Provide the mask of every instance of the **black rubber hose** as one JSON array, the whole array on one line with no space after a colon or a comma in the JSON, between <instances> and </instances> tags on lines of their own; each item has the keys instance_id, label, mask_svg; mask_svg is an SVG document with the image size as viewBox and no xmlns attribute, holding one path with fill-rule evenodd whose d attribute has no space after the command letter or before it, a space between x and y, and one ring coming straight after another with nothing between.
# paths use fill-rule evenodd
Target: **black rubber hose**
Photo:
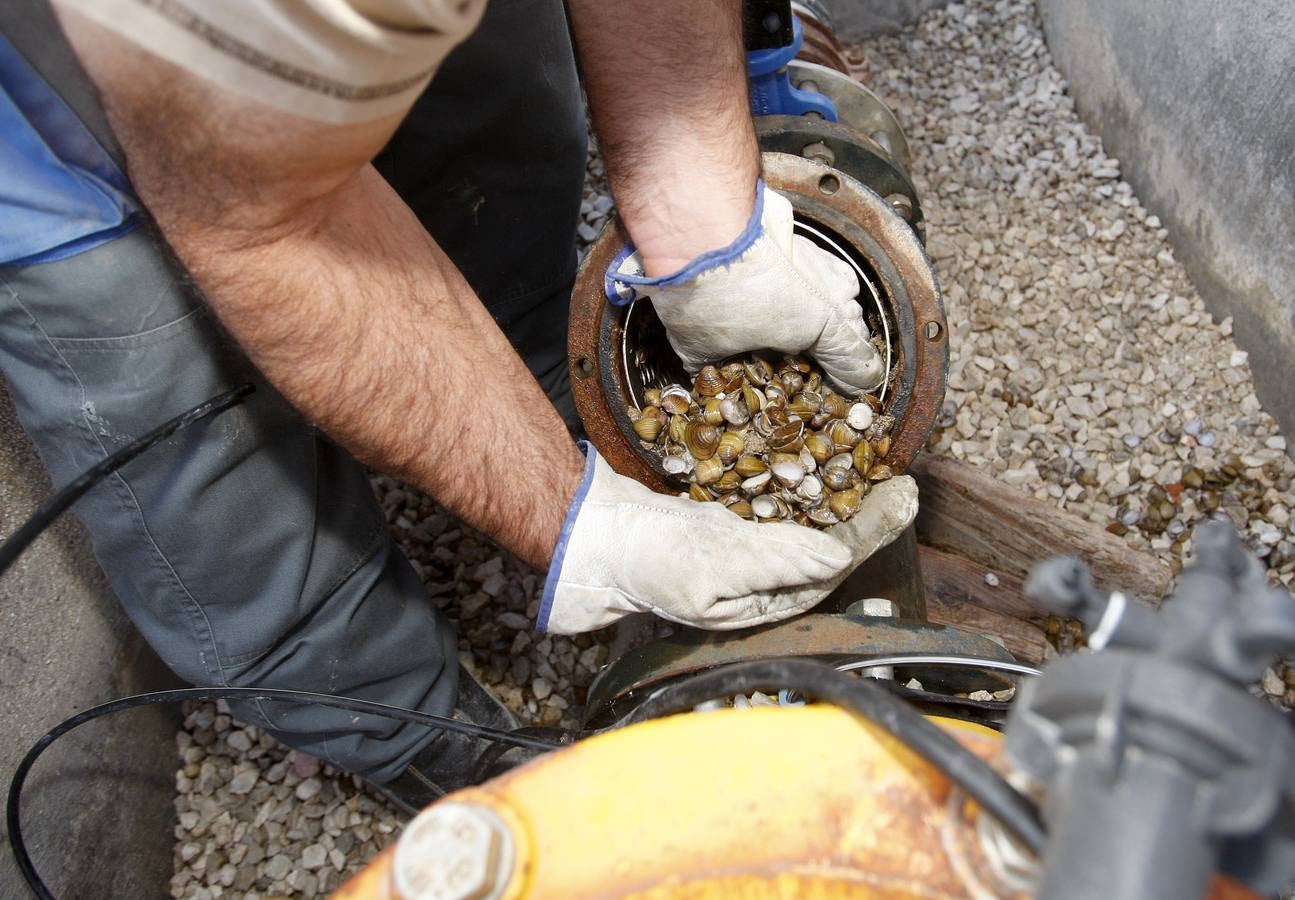
<instances>
[{"instance_id":1,"label":"black rubber hose","mask_svg":"<svg viewBox=\"0 0 1295 900\"><path fill-rule=\"evenodd\" d=\"M6 806L6 822L10 844L22 875L33 893L42 900L56 900L37 872L28 852L22 834L20 819L20 800L28 773L39 757L61 736L81 725L107 715L142 706L218 699L283 701L312 704L353 712L373 714L400 721L436 727L491 741L545 752L559 748L558 744L501 730L377 702L297 690L225 687L221 688L194 688L152 692L113 700L69 717L42 736L28 751L18 766L10 782Z\"/></svg>"},{"instance_id":2,"label":"black rubber hose","mask_svg":"<svg viewBox=\"0 0 1295 900\"><path fill-rule=\"evenodd\" d=\"M253 384L245 383L229 391L205 401L174 418L115 452L80 475L43 503L24 524L0 545L0 575L4 572L35 538L77 500L105 478L168 437L192 424L236 405L255 390Z\"/></svg>"},{"instance_id":3,"label":"black rubber hose","mask_svg":"<svg viewBox=\"0 0 1295 900\"><path fill-rule=\"evenodd\" d=\"M692 710L700 702L756 691L797 690L811 698L832 703L885 730L938 769L1035 854L1042 854L1047 836L1035 804L1007 783L999 773L908 704L871 680L848 675L820 662L801 659L783 659L741 663L720 667L665 687L653 694L624 720L625 725Z\"/></svg>"}]
</instances>

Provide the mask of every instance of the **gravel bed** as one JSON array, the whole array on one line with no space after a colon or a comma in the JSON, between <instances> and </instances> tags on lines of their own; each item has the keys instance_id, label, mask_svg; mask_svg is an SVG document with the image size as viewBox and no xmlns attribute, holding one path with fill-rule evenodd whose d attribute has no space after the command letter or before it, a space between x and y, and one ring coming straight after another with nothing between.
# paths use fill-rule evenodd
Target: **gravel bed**
<instances>
[{"instance_id":1,"label":"gravel bed","mask_svg":"<svg viewBox=\"0 0 1295 900\"><path fill-rule=\"evenodd\" d=\"M1142 207L1097 139L1080 123L1045 48L1033 4L1007 0L954 5L926 16L912 31L865 41L874 90L894 108L908 134L952 334L950 390L932 449L988 467L1006 481L1093 521L1177 567L1190 549L1190 527L1215 508L1230 517L1268 564L1271 577L1289 585L1295 574L1291 461L1276 425L1255 397L1246 357L1231 340L1231 322L1211 319L1176 259L1157 218ZM232 721L222 704L191 707L178 746L174 897L307 897L325 894L394 839L400 819L353 778L285 748L258 730ZM606 660L610 632L571 638L541 636L531 629L543 578L417 492L381 476L373 482L393 529L436 600L459 626L461 656L526 722L572 725L594 671ZM592 152L579 241L591 242L611 210L600 162ZM1295 670L1278 666L1257 686L1275 702L1295 702Z\"/></svg>"}]
</instances>

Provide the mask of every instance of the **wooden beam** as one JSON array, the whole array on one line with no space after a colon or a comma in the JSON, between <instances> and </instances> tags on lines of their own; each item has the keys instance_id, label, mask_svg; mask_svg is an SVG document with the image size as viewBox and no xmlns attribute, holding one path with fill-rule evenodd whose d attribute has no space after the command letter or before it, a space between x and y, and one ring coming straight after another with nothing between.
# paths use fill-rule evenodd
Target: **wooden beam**
<instances>
[{"instance_id":1,"label":"wooden beam","mask_svg":"<svg viewBox=\"0 0 1295 900\"><path fill-rule=\"evenodd\" d=\"M1020 661L1037 664L1045 658L1047 642L1045 628L1047 614L1031 604L1023 595L1020 580L1009 576L999 576L995 587L986 582L987 569L965 559L923 546L918 549L926 594L928 620L934 623L955 627L996 638Z\"/></svg>"},{"instance_id":2,"label":"wooden beam","mask_svg":"<svg viewBox=\"0 0 1295 900\"><path fill-rule=\"evenodd\" d=\"M1024 580L1034 563L1056 555L1078 556L1089 565L1099 586L1109 589L1120 589L1130 596L1157 605L1171 585L1171 571L1152 556L1136 551L1101 527L1032 497L1016 487L1000 482L987 470L944 456L921 453L907 469L919 482L920 502L916 525L921 542L979 564L998 575Z\"/></svg>"}]
</instances>

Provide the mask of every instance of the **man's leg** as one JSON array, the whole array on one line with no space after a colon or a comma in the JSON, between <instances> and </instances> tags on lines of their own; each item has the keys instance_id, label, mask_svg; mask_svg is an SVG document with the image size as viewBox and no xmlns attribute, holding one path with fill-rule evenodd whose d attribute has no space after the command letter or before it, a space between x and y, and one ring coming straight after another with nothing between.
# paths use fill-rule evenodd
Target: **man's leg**
<instances>
[{"instance_id":1,"label":"man's leg","mask_svg":"<svg viewBox=\"0 0 1295 900\"><path fill-rule=\"evenodd\" d=\"M242 405L179 434L130 464L79 502L77 512L89 527L97 555L127 611L163 659L181 676L198 684L287 687L354 695L446 715L453 709L457 685L456 638L389 536L362 467L308 424L260 378L228 339L151 230L144 226L110 243L60 261L0 269L0 358L23 423L59 485L166 419L246 379L259 387ZM383 781L398 772L430 738L428 730L316 707L261 703L239 707L241 717L343 768Z\"/></svg>"},{"instance_id":2,"label":"man's leg","mask_svg":"<svg viewBox=\"0 0 1295 900\"><path fill-rule=\"evenodd\" d=\"M479 31L452 53L375 164L465 275L570 425L577 421L570 394L566 342L569 297L575 271L574 241L585 168L586 131L583 103L562 3L557 0L490 0Z\"/></svg>"}]
</instances>

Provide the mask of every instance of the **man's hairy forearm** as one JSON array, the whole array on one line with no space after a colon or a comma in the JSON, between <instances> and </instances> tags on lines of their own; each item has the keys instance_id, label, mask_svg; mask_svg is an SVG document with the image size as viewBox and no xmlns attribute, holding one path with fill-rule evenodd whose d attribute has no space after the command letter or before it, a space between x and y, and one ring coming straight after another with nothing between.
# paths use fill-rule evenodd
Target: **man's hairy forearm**
<instances>
[{"instance_id":1,"label":"man's hairy forearm","mask_svg":"<svg viewBox=\"0 0 1295 900\"><path fill-rule=\"evenodd\" d=\"M435 496L443 505L538 567L547 565L583 464L559 416L461 275L381 177L367 166L298 230L284 229L263 245L243 239L226 249L211 236L171 228L169 235L228 328L269 379L303 413L365 462L397 475ZM165 225L165 210L153 209Z\"/></svg>"},{"instance_id":2,"label":"man's hairy forearm","mask_svg":"<svg viewBox=\"0 0 1295 900\"><path fill-rule=\"evenodd\" d=\"M283 114L224 92L128 45L72 13L61 19L81 59L100 87L114 129L126 152L132 183L223 322L267 378L307 417L364 461L424 489L451 510L536 566L547 565L584 464L561 419L464 279L409 210L367 162L394 130L396 118L339 128Z\"/></svg>"},{"instance_id":3,"label":"man's hairy forearm","mask_svg":"<svg viewBox=\"0 0 1295 900\"><path fill-rule=\"evenodd\" d=\"M587 91L613 194L650 275L660 275L675 270L700 253L726 245L739 235L751 213L760 159L750 113L739 0L661 0L649 4L634 0L568 0Z\"/></svg>"}]
</instances>

